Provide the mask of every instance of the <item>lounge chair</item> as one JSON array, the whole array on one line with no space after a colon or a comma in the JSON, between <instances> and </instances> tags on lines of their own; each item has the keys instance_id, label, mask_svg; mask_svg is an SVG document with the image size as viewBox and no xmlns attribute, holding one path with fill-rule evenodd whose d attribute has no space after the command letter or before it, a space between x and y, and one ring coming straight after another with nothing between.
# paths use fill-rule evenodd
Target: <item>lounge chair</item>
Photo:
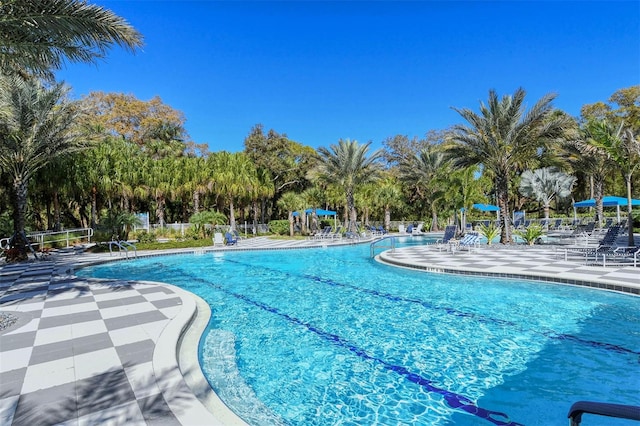
<instances>
[{"instance_id":1,"label":"lounge chair","mask_svg":"<svg viewBox=\"0 0 640 426\"><path fill-rule=\"evenodd\" d=\"M327 237L331 232L332 228L331 226L327 226L320 231L314 234L314 239L323 239Z\"/></svg>"},{"instance_id":2,"label":"lounge chair","mask_svg":"<svg viewBox=\"0 0 640 426\"><path fill-rule=\"evenodd\" d=\"M558 230L562 229L562 219L557 219L550 225L550 229L554 230Z\"/></svg>"},{"instance_id":3,"label":"lounge chair","mask_svg":"<svg viewBox=\"0 0 640 426\"><path fill-rule=\"evenodd\" d=\"M632 247L628 247L618 246L607 252L603 252L596 255L596 263L598 260L598 255L602 256L602 266L606 266L608 262L610 264L632 265L637 268L638 264L638 259L640 256L640 246Z\"/></svg>"},{"instance_id":4,"label":"lounge chair","mask_svg":"<svg viewBox=\"0 0 640 426\"><path fill-rule=\"evenodd\" d=\"M239 241L235 238L233 236L230 232L226 232L225 235L225 244L228 245L236 245L238 242Z\"/></svg>"},{"instance_id":5,"label":"lounge chair","mask_svg":"<svg viewBox=\"0 0 640 426\"><path fill-rule=\"evenodd\" d=\"M215 246L220 245L224 245L225 243L225 241L222 233L218 232L217 231L214 235L213 240L213 245Z\"/></svg>"},{"instance_id":6,"label":"lounge chair","mask_svg":"<svg viewBox=\"0 0 640 426\"><path fill-rule=\"evenodd\" d=\"M599 241L597 246L589 246L589 245L569 247L565 249L565 260L568 260L569 255L574 254L578 254L584 257L586 262L593 256L593 260L597 262L599 256L614 255L614 252L617 248L616 241L621 231L621 227L618 224L609 228L603 238Z\"/></svg>"},{"instance_id":7,"label":"lounge chair","mask_svg":"<svg viewBox=\"0 0 640 426\"><path fill-rule=\"evenodd\" d=\"M335 232L328 234L326 238L331 239L341 239L343 235L342 232L342 226L339 226L336 230Z\"/></svg>"},{"instance_id":8,"label":"lounge chair","mask_svg":"<svg viewBox=\"0 0 640 426\"><path fill-rule=\"evenodd\" d=\"M414 229L414 228L413 224L411 224L407 226L406 231L407 234L412 234Z\"/></svg>"},{"instance_id":9,"label":"lounge chair","mask_svg":"<svg viewBox=\"0 0 640 426\"><path fill-rule=\"evenodd\" d=\"M384 235L388 233L382 226L378 226L377 230L379 234L380 235Z\"/></svg>"},{"instance_id":10,"label":"lounge chair","mask_svg":"<svg viewBox=\"0 0 640 426\"><path fill-rule=\"evenodd\" d=\"M443 236L441 239L437 239L435 243L440 251L442 248L446 248L450 241L454 238L457 231L457 226L455 225L447 225L445 228Z\"/></svg>"},{"instance_id":11,"label":"lounge chair","mask_svg":"<svg viewBox=\"0 0 640 426\"><path fill-rule=\"evenodd\" d=\"M454 254L456 250L457 251L461 251L466 249L469 253L473 250L479 247L480 236L479 232L469 232L465 234L463 238L454 245L450 244L451 250Z\"/></svg>"},{"instance_id":12,"label":"lounge chair","mask_svg":"<svg viewBox=\"0 0 640 426\"><path fill-rule=\"evenodd\" d=\"M418 224L416 228L413 229L411 233L413 234L417 234L418 235L423 233L422 229L424 224L422 222Z\"/></svg>"}]
</instances>

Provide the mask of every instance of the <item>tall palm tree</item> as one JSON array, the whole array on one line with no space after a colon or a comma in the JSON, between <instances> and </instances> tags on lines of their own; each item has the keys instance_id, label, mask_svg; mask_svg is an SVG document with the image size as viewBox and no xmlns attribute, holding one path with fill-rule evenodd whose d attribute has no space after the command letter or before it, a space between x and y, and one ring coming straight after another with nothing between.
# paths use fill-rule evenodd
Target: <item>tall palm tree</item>
<instances>
[{"instance_id":1,"label":"tall palm tree","mask_svg":"<svg viewBox=\"0 0 640 426\"><path fill-rule=\"evenodd\" d=\"M235 212L236 203L242 199L254 199L259 183L256 168L249 158L244 152L230 153L224 151L216 153L213 160L215 172L213 178L214 185L217 193L227 200L229 207L229 220L231 229L236 229Z\"/></svg>"},{"instance_id":2,"label":"tall palm tree","mask_svg":"<svg viewBox=\"0 0 640 426\"><path fill-rule=\"evenodd\" d=\"M431 216L431 231L438 231L438 203L444 196L446 192L443 182L443 178L450 172L450 164L443 152L439 151L435 145L429 145L424 148L416 155L408 160L401 162L400 167L401 179L406 183L413 186L415 189L414 196L424 201L429 208Z\"/></svg>"},{"instance_id":3,"label":"tall palm tree","mask_svg":"<svg viewBox=\"0 0 640 426\"><path fill-rule=\"evenodd\" d=\"M392 206L398 207L403 204L403 200L402 191L395 177L389 175L380 180L380 184L376 187L378 188L375 194L375 198L376 204L383 207L384 215L384 226L388 231L390 228Z\"/></svg>"},{"instance_id":4,"label":"tall palm tree","mask_svg":"<svg viewBox=\"0 0 640 426\"><path fill-rule=\"evenodd\" d=\"M454 126L450 135L448 149L454 164L459 167L466 167L476 164L481 164L484 170L492 175L498 204L501 210L501 243L512 243L509 205L510 179L512 174L531 165L532 159L535 160L540 149L545 147L550 141L558 140L564 136L564 128L568 123L566 115L553 114L552 102L556 95L546 94L526 112L524 103L526 92L520 87L512 96L506 95L500 99L494 90L490 91L487 105L481 102L479 114L468 109L453 108L469 123Z\"/></svg>"},{"instance_id":5,"label":"tall palm tree","mask_svg":"<svg viewBox=\"0 0 640 426\"><path fill-rule=\"evenodd\" d=\"M65 59L74 62L93 62L103 57L110 46L115 44L132 51L142 45L142 36L129 23L109 10L97 5L92 5L83 0L5 0L0 3L0 68L5 74L28 73L38 76L52 77L51 69L60 69Z\"/></svg>"},{"instance_id":6,"label":"tall palm tree","mask_svg":"<svg viewBox=\"0 0 640 426\"><path fill-rule=\"evenodd\" d=\"M294 235L294 217L293 213L300 208L301 205L303 205L303 201L302 197L294 192L290 191L285 193L278 199L277 204L281 209L287 211L288 213L289 229L289 233L292 238Z\"/></svg>"},{"instance_id":7,"label":"tall palm tree","mask_svg":"<svg viewBox=\"0 0 640 426\"><path fill-rule=\"evenodd\" d=\"M14 235L22 235L25 229L28 185L33 175L52 160L83 148L86 137L75 124L79 113L73 105L64 101L68 90L63 84L56 84L46 87L39 81L34 79L24 79L13 76L0 79L0 169L10 177L13 200Z\"/></svg>"},{"instance_id":8,"label":"tall palm tree","mask_svg":"<svg viewBox=\"0 0 640 426\"><path fill-rule=\"evenodd\" d=\"M555 197L564 198L569 196L576 181L575 177L564 173L552 167L546 167L541 169L531 170L527 170L521 175L520 192L525 196L534 198L543 204L546 223L545 228L548 228L548 224L550 205L552 201Z\"/></svg>"},{"instance_id":9,"label":"tall palm tree","mask_svg":"<svg viewBox=\"0 0 640 426\"><path fill-rule=\"evenodd\" d=\"M381 167L377 161L381 158L382 153L379 149L368 155L371 142L360 145L357 141L344 140L340 139L337 145L332 144L329 149L324 147L319 148L320 161L316 171L322 180L339 185L344 191L349 218L348 231L352 232L356 231L357 212L355 206L354 192L358 186L375 180Z\"/></svg>"},{"instance_id":10,"label":"tall palm tree","mask_svg":"<svg viewBox=\"0 0 640 426\"><path fill-rule=\"evenodd\" d=\"M629 238L628 242L629 246L634 246L632 207L632 183L633 175L640 167L640 142L633 132L630 128L625 129L623 121L619 126L615 126L605 119L600 120L592 120L588 121L585 127L587 136L579 146L580 150L587 155L595 155L604 158L611 164L617 166L621 172L626 183L628 223ZM602 204L602 198L598 201Z\"/></svg>"}]
</instances>

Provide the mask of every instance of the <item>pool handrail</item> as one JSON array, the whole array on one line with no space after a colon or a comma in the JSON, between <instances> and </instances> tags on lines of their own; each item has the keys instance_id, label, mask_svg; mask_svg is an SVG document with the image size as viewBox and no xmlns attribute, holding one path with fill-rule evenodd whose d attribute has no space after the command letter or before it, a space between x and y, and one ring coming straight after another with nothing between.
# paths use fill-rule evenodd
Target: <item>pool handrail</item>
<instances>
[{"instance_id":1,"label":"pool handrail","mask_svg":"<svg viewBox=\"0 0 640 426\"><path fill-rule=\"evenodd\" d=\"M375 257L375 249L378 248L385 248L393 250L391 251L395 250L395 246L396 240L395 236L386 236L372 242L370 245L370 256L371 258ZM389 245L375 246L379 243L384 241L389 241Z\"/></svg>"},{"instance_id":2,"label":"pool handrail","mask_svg":"<svg viewBox=\"0 0 640 426\"><path fill-rule=\"evenodd\" d=\"M572 405L569 411L568 417L570 420L570 426L579 426L584 413L593 414L602 416L613 417L632 420L640 420L640 406L636 406L586 401L578 401Z\"/></svg>"},{"instance_id":3,"label":"pool handrail","mask_svg":"<svg viewBox=\"0 0 640 426\"><path fill-rule=\"evenodd\" d=\"M137 257L137 249L135 245L126 241L122 240L119 241L113 240L109 242L109 247L110 255L112 255L113 254L112 247L114 245L119 248L119 253L123 250L124 250L126 258L128 258L129 251L127 247L127 246L133 248L134 252L134 257Z\"/></svg>"}]
</instances>

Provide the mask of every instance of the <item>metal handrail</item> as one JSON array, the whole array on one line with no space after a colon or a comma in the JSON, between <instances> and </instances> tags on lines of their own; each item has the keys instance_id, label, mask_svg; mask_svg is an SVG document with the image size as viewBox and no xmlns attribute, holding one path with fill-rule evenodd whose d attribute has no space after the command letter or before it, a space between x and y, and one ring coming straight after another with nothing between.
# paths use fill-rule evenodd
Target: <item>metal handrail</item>
<instances>
[{"instance_id":1,"label":"metal handrail","mask_svg":"<svg viewBox=\"0 0 640 426\"><path fill-rule=\"evenodd\" d=\"M370 244L370 257L375 257L375 249L378 248L385 248L393 250L391 251L395 250L396 237L392 236L388 236L382 238L375 241ZM389 245L379 245L377 244L384 241L389 241Z\"/></svg>"},{"instance_id":2,"label":"metal handrail","mask_svg":"<svg viewBox=\"0 0 640 426\"><path fill-rule=\"evenodd\" d=\"M568 416L570 419L570 426L579 426L582 419L582 415L586 413L603 416L634 420L640 420L640 406L635 406L615 404L586 401L580 401L573 404L570 409Z\"/></svg>"},{"instance_id":3,"label":"metal handrail","mask_svg":"<svg viewBox=\"0 0 640 426\"><path fill-rule=\"evenodd\" d=\"M135 245L126 241L110 241L109 243L109 247L110 255L113 255L113 252L112 248L114 245L119 248L119 253L123 251L124 250L126 258L128 259L129 250L126 246L132 247L134 250L134 257L137 257L137 249Z\"/></svg>"},{"instance_id":4,"label":"metal handrail","mask_svg":"<svg viewBox=\"0 0 640 426\"><path fill-rule=\"evenodd\" d=\"M135 245L134 244L127 241L120 241L120 244L124 246L132 247L134 251L134 257L137 257L137 249Z\"/></svg>"}]
</instances>

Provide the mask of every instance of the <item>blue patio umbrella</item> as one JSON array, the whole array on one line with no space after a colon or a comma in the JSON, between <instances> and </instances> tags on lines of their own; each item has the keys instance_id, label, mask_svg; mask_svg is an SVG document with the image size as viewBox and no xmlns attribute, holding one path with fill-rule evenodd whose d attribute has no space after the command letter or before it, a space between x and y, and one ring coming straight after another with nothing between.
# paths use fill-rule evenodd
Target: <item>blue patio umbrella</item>
<instances>
[{"instance_id":1,"label":"blue patio umbrella","mask_svg":"<svg viewBox=\"0 0 640 426\"><path fill-rule=\"evenodd\" d=\"M334 216L334 228L336 225L337 215L336 211L327 210L318 208L316 208L316 215L319 216ZM305 210L305 215L310 215L314 209L310 208ZM300 212L294 212L293 215L298 217L299 213ZM308 217L307 220L308 222Z\"/></svg>"},{"instance_id":2,"label":"blue patio umbrella","mask_svg":"<svg viewBox=\"0 0 640 426\"><path fill-rule=\"evenodd\" d=\"M475 203L477 204L473 204L473 208L484 212L488 212L495 211L496 213L496 218L499 219L499 214L500 208L497 206L489 204Z\"/></svg>"},{"instance_id":3,"label":"blue patio umbrella","mask_svg":"<svg viewBox=\"0 0 640 426\"><path fill-rule=\"evenodd\" d=\"M498 211L501 209L497 206L488 204L484 204L476 203L477 204L473 204L473 208L484 212L491 211Z\"/></svg>"},{"instance_id":4,"label":"blue patio umbrella","mask_svg":"<svg viewBox=\"0 0 640 426\"><path fill-rule=\"evenodd\" d=\"M603 207L616 207L617 209L618 223L620 220L620 211L619 206L628 206L628 201L626 197L610 196L604 196L603 199ZM594 207L596 206L596 202L594 198L573 203L575 208L583 208ZM640 200L636 199L632 199L632 206L640 206Z\"/></svg>"}]
</instances>

